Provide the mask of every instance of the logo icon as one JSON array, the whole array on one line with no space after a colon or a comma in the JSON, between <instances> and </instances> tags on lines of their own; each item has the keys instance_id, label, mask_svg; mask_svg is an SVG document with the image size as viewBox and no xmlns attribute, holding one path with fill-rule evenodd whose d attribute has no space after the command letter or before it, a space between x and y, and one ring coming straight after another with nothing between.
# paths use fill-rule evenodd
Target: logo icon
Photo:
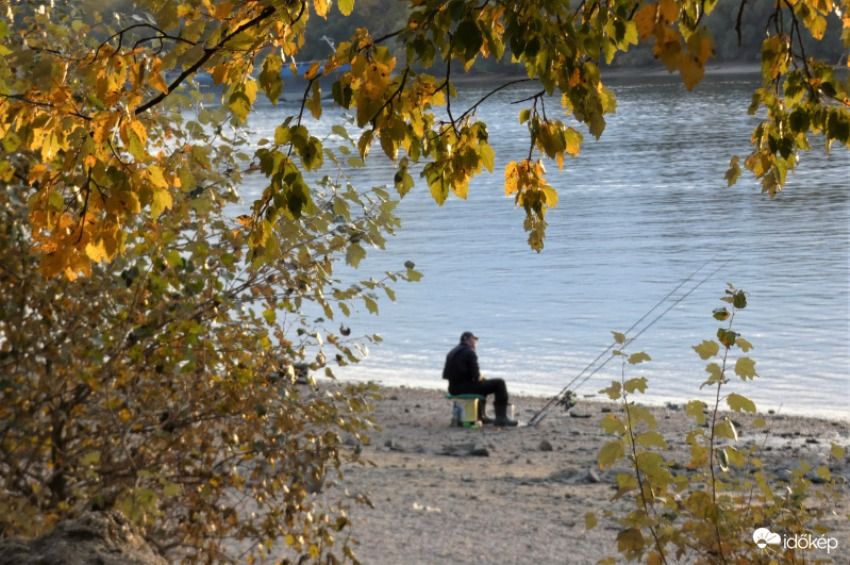
<instances>
[{"instance_id":1,"label":"logo icon","mask_svg":"<svg viewBox=\"0 0 850 565\"><path fill-rule=\"evenodd\" d=\"M758 528L753 533L753 540L760 549L764 549L769 545L781 545L782 540L780 535L772 532L766 528Z\"/></svg>"}]
</instances>

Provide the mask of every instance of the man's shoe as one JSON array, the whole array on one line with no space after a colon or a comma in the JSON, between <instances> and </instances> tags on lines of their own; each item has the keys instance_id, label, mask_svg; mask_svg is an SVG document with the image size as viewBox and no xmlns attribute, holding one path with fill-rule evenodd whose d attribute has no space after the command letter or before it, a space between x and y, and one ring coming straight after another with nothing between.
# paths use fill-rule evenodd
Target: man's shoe
<instances>
[{"instance_id":1,"label":"man's shoe","mask_svg":"<svg viewBox=\"0 0 850 565\"><path fill-rule=\"evenodd\" d=\"M488 425L496 423L494 419L490 418L486 415L486 402L479 401L478 406L478 420L483 424Z\"/></svg>"},{"instance_id":2,"label":"man's shoe","mask_svg":"<svg viewBox=\"0 0 850 565\"><path fill-rule=\"evenodd\" d=\"M507 418L507 405L495 405L495 425L501 427L514 427L518 425L518 421Z\"/></svg>"}]
</instances>

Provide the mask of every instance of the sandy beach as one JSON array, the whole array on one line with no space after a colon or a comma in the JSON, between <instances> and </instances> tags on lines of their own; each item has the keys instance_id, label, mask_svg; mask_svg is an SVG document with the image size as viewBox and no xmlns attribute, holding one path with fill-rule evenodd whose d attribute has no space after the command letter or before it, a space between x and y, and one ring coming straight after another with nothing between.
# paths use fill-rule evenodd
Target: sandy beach
<instances>
[{"instance_id":1,"label":"sandy beach","mask_svg":"<svg viewBox=\"0 0 850 565\"><path fill-rule=\"evenodd\" d=\"M598 425L605 412L621 410L616 404L582 401L568 413L555 408L538 427L464 429L450 426L450 405L442 391L400 387L383 389L383 398L376 403L374 417L381 430L373 432L368 446L349 441L372 465L346 467L344 480L335 487L367 495L374 507L363 505L352 508L353 537L360 541L355 553L365 564L502 563L593 563L606 556L616 556L617 524L601 515L604 509L629 507L630 501L611 501L617 469L601 471L596 462L598 450L608 438ZM765 413L770 432L753 428L751 417L734 414L742 445L759 443L766 466L782 477L800 461L824 461L832 442L850 448L850 423ZM849 487L850 461L831 464L844 493L835 503L835 516L829 520L830 535L839 539L838 552L812 552L807 558L843 563L850 561ZM652 408L672 452L685 454L682 430L687 418L679 405ZM531 397L512 397L518 419L527 422L546 399ZM596 512L600 523L592 530L585 528L585 513Z\"/></svg>"}]
</instances>

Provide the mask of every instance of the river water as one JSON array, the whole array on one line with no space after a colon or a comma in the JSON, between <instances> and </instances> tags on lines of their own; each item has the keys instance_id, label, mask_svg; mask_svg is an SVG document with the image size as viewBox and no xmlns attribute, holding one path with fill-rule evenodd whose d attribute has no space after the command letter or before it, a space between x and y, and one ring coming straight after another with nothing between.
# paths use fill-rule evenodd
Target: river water
<instances>
[{"instance_id":1,"label":"river water","mask_svg":"<svg viewBox=\"0 0 850 565\"><path fill-rule=\"evenodd\" d=\"M631 351L645 350L653 360L629 370L627 375L648 377L647 402L661 402L710 397L698 388L708 375L691 346L713 337L719 324L710 317L729 281L748 293L749 305L735 320L735 328L755 346L748 354L756 360L757 380L744 384L735 376L727 389L749 395L761 409L850 418L850 155L840 147L828 156L817 138L778 198L762 196L758 184L745 173L736 186L727 189L723 175L733 154L746 155L755 118L745 113L758 77L716 74L688 93L675 76L632 77L608 82L618 97L618 108L599 141L586 133L581 155L561 170L549 165L547 179L559 192L560 204L546 215L549 225L543 253L530 251L522 226L523 214L503 192L504 163L527 155L528 133L516 120L522 105L509 105L537 90L518 86L493 96L477 112L486 121L497 158L496 172L475 178L467 202L453 197L442 207L435 206L421 180L398 207L404 226L385 251L373 250L354 275L359 279L398 269L409 259L425 274L422 282L397 286L398 302L383 302L379 317L361 311L345 322L357 333L379 332L385 340L358 366L334 369L341 378L376 380L385 384L444 387L440 375L444 356L465 329L477 333L480 364L486 377L505 377L512 392L554 395L611 343L611 330L625 331L681 282L704 267L644 323L715 269L716 273L669 311L630 346ZM352 172L355 185L391 184L393 167L378 155L366 169ZM612 362L577 389L579 396L594 394L619 376L620 366ZM285 114L268 106L258 111L251 124L259 137L269 137ZM488 92L493 85L466 86L452 109L464 108ZM255 196L261 185L250 181L245 188L246 201ZM550 116L559 108L557 99L546 104ZM326 119L312 127L329 130L332 122Z\"/></svg>"}]
</instances>

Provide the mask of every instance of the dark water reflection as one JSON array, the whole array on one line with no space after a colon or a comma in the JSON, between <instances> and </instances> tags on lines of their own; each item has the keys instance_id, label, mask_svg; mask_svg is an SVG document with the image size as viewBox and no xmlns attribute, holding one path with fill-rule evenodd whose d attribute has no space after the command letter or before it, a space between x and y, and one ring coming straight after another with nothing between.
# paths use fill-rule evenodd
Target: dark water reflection
<instances>
[{"instance_id":1,"label":"dark water reflection","mask_svg":"<svg viewBox=\"0 0 850 565\"><path fill-rule=\"evenodd\" d=\"M398 288L399 302L383 305L380 318L360 313L349 323L358 332L378 331L387 339L361 366L339 371L341 375L399 384L442 386L439 374L443 356L464 329L479 333L481 364L486 375L508 378L514 390L553 394L610 343L609 331L627 328L700 265L729 260L725 267L642 336L632 348L646 350L654 359L633 373L650 377L651 400L693 398L705 377L704 366L690 347L713 336L717 326L710 314L728 281L749 292L750 307L736 320L736 328L752 342L760 380L745 387L734 381L730 390L743 390L765 408L850 415L850 297L850 202L850 156L841 148L826 156L818 143L789 178L786 190L773 200L761 195L758 185L746 175L731 189L725 188L724 174L732 154L745 154L755 118L746 114L755 81L748 76L710 77L690 94L672 76L612 81L619 105L600 141L586 133L582 155L560 171L549 166L549 180L560 192L560 205L550 213L546 248L540 255L528 250L520 213L503 194L502 173L505 161L527 153L527 132L515 122L519 107L506 104L534 93L520 89L501 92L478 112L488 125L497 158L496 173L476 178L468 202L452 199L440 208L432 203L423 182L399 206L405 227L384 252L371 252L358 277L398 268L407 258L426 274L423 282ZM354 179L364 185L391 183L393 168L377 160ZM577 392L593 393L619 373L608 367ZM270 111L257 120L258 135L267 136L278 121ZM488 87L467 88L459 108L485 94ZM547 102L547 111L554 114L558 101Z\"/></svg>"}]
</instances>

